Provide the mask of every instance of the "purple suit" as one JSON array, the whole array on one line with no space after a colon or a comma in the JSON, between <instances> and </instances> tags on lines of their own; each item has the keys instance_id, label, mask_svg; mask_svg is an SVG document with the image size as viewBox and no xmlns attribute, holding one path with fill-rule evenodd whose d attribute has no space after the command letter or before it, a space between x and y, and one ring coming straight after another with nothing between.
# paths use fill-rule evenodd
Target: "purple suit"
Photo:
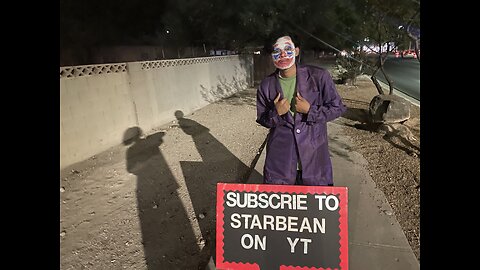
<instances>
[{"instance_id":1,"label":"purple suit","mask_svg":"<svg viewBox=\"0 0 480 270\"><path fill-rule=\"evenodd\" d=\"M257 122L263 126L270 129L267 140L265 165L263 173L265 184L295 184L297 169L297 160L300 158L304 185L315 186L333 184L333 175L328 146L327 122L341 116L347 110L336 90L335 85L328 71L319 67L304 65L297 65L296 89L310 104L309 114L296 113L295 118L288 112L282 116L278 115L274 103L276 97L280 92L280 100L284 98L278 78L278 71L275 72L263 79L257 91Z\"/></svg>"}]
</instances>

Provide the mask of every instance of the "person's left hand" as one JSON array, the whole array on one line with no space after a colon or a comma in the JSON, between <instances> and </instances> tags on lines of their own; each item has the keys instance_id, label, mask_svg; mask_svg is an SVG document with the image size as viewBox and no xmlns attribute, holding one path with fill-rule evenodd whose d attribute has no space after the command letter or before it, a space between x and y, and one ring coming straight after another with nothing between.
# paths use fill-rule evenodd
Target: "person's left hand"
<instances>
[{"instance_id":1,"label":"person's left hand","mask_svg":"<svg viewBox=\"0 0 480 270\"><path fill-rule=\"evenodd\" d=\"M305 99L297 92L295 107L296 111L302 113L307 114L310 108L310 106L309 102Z\"/></svg>"}]
</instances>

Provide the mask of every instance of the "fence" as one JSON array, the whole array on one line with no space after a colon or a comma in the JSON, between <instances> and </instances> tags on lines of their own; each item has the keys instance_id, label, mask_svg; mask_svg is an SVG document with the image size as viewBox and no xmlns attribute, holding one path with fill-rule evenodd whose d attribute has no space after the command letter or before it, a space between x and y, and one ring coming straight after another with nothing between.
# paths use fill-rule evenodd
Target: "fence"
<instances>
[{"instance_id":1,"label":"fence","mask_svg":"<svg viewBox=\"0 0 480 270\"><path fill-rule=\"evenodd\" d=\"M136 126L147 132L170 121L175 119L174 112L181 109L186 115L209 104L253 85L253 55L231 55L210 57L118 63L96 65L68 66L60 67L60 169L86 159L124 141L124 133L128 128Z\"/></svg>"}]
</instances>

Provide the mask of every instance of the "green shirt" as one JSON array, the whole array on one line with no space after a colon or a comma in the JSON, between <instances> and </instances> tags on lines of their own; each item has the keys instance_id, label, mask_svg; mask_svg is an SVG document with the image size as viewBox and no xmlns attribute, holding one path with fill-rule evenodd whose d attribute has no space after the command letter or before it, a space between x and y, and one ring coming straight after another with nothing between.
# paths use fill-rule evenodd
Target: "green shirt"
<instances>
[{"instance_id":1,"label":"green shirt","mask_svg":"<svg viewBox=\"0 0 480 270\"><path fill-rule=\"evenodd\" d=\"M290 108L289 110L293 117L295 114L295 110L296 80L296 76L288 77L289 78L280 77L279 75L279 80L284 96L290 103ZM300 159L297 164L297 170L301 170L301 164Z\"/></svg>"},{"instance_id":2,"label":"green shirt","mask_svg":"<svg viewBox=\"0 0 480 270\"><path fill-rule=\"evenodd\" d=\"M290 112L293 116L295 113L295 98L296 76L288 77L289 78L280 77L279 75L279 81L285 98L289 101L290 105Z\"/></svg>"}]
</instances>

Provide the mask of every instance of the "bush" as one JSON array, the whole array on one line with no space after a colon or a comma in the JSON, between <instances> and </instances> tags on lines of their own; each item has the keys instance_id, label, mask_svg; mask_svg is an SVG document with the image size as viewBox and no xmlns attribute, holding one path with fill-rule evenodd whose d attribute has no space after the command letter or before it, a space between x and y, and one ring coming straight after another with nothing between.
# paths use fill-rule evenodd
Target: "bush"
<instances>
[{"instance_id":1,"label":"bush","mask_svg":"<svg viewBox=\"0 0 480 270\"><path fill-rule=\"evenodd\" d=\"M351 56L346 55L346 56L339 55L336 60L336 66L335 68L338 73L338 79L339 83L345 84L349 84L356 85L356 78L363 73L364 64L363 63L366 58L363 54L357 52Z\"/></svg>"}]
</instances>

